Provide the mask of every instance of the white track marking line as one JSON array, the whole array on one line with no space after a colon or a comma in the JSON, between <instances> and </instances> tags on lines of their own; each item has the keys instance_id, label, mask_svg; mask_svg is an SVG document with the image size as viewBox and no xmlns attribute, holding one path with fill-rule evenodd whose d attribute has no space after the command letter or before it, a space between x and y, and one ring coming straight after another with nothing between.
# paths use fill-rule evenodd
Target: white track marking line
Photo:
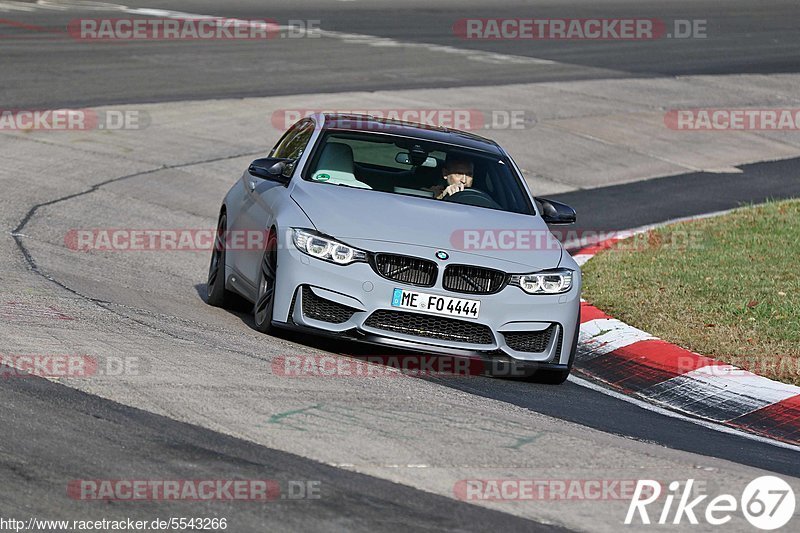
<instances>
[{"instance_id":1,"label":"white track marking line","mask_svg":"<svg viewBox=\"0 0 800 533\"><path fill-rule=\"evenodd\" d=\"M39 8L57 10L63 11L73 9L87 11L118 11L125 7L117 4L88 0L37 0L35 6Z\"/></svg>"},{"instance_id":2,"label":"white track marking line","mask_svg":"<svg viewBox=\"0 0 800 533\"><path fill-rule=\"evenodd\" d=\"M28 3L10 1L8 2L0 2L0 12L15 11L32 12L36 10L36 6Z\"/></svg>"},{"instance_id":3,"label":"white track marking line","mask_svg":"<svg viewBox=\"0 0 800 533\"><path fill-rule=\"evenodd\" d=\"M688 422L715 431L733 435L766 444L772 445L778 447L800 452L800 446L785 443L739 430L712 422L699 419L680 414L671 410L654 405L639 399L619 393L570 374L568 380L578 385L632 404L649 411L666 416Z\"/></svg>"},{"instance_id":4,"label":"white track marking line","mask_svg":"<svg viewBox=\"0 0 800 533\"><path fill-rule=\"evenodd\" d=\"M459 48L451 46L403 41L371 35L350 33L319 29L313 31L322 36L337 39L347 43L358 44L376 47L389 47L419 49L435 52L461 56L467 59L480 62L496 64L528 64L547 65L556 64L557 62L545 59ZM130 14L188 20L194 20L220 17L153 8L131 8L121 5L119 9ZM293 26L281 25L276 28L281 30L300 29ZM248 20L238 19L229 20L239 20L244 24L250 24Z\"/></svg>"},{"instance_id":5,"label":"white track marking line","mask_svg":"<svg viewBox=\"0 0 800 533\"><path fill-rule=\"evenodd\" d=\"M497 53L478 50L466 49L445 45L441 45L403 41L382 37L325 30L318 30L321 35L342 40L349 43L360 44L377 47L387 47L414 48L422 49L432 52L437 52L462 56L470 60L495 64L525 64L548 65L556 64L557 62L545 59L532 57Z\"/></svg>"}]
</instances>

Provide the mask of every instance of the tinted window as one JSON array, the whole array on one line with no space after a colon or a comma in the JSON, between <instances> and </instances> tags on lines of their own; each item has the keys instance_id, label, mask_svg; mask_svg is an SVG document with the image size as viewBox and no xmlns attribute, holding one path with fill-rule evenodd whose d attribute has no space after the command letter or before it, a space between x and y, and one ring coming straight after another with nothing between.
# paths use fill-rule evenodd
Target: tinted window
<instances>
[{"instance_id":1,"label":"tinted window","mask_svg":"<svg viewBox=\"0 0 800 533\"><path fill-rule=\"evenodd\" d=\"M271 156L277 158L299 159L302 155L314 131L314 122L310 120L305 120L294 125L283 137L273 149Z\"/></svg>"}]
</instances>

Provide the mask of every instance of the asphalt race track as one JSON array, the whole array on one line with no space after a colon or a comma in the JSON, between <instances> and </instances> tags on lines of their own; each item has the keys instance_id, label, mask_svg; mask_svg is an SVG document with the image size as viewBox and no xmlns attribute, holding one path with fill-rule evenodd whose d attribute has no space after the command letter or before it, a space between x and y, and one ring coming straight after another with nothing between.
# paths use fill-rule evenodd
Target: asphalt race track
<instances>
[{"instance_id":1,"label":"asphalt race track","mask_svg":"<svg viewBox=\"0 0 800 533\"><path fill-rule=\"evenodd\" d=\"M423 43L480 50L515 57L544 59L557 64L521 64L513 61L477 62L434 54L424 48L353 46L344 39L296 41L275 39L267 50L252 43L138 43L123 47L93 47L58 37L69 21L81 16L103 17L114 11L78 9L60 10L6 11L6 19L41 28L41 32L5 24L1 70L19 74L3 82L3 101L7 107L26 107L145 102L363 90L492 85L537 81L631 77L676 76L694 74L778 73L795 72L800 45L795 37L797 10L793 1L755 3L745 0L724 2L682 0L675 2L596 1L536 2L503 1L487 4L479 0L434 3L423 0L402 2L317 0L271 2L267 8L258 0L228 2L172 0L153 3L136 1L123 3L131 7L155 7L189 13L244 18L272 18L283 24L291 20L319 20L325 30L396 40L401 43ZM457 19L470 17L646 17L667 20L708 19L707 38L637 42L573 42L539 41L533 47L529 41L467 41L452 34L451 27ZM58 91L52 89L54 79L58 79ZM79 6L81 2L62 2Z\"/></svg>"},{"instance_id":2,"label":"asphalt race track","mask_svg":"<svg viewBox=\"0 0 800 533\"><path fill-rule=\"evenodd\" d=\"M700 479L715 493L738 493L753 478L773 472L800 489L799 449L728 432L633 404L577 379L558 387L491 378L287 378L274 374L274 360L282 355L375 354L373 349L292 334L270 337L256 333L248 307L229 312L205 305L208 252L79 253L65 247L65 234L73 228L211 228L215 223L221 197L249 162L267 151L282 133L264 120L270 110L364 105L432 108L450 101L530 102L536 123L522 132L483 132L509 147L531 183L578 210L577 230L622 230L774 199L800 197L800 140L795 131L728 139L717 135L643 147L604 117L661 128L663 111L684 102L684 82L693 88L686 105L800 107L796 89L800 65L797 2L623 1L530 2L329 0L263 2L194 0L114 3L0 1L0 109L133 108L149 117L146 129L121 132L0 132L0 222L5 231L0 246L0 354L88 354L137 362L138 370L129 374L47 380L34 377L0 379L0 518L100 519L104 517L149 520L179 516L225 517L231 531L399 531L619 531L624 517L628 501L463 501L456 488L462 480L518 477L554 479ZM174 12L252 19L319 20L322 37L268 42L157 42L106 44L78 42L63 33L69 22L82 17L176 16ZM640 42L468 41L454 36L451 27L461 17L639 17L708 20L707 38ZM320 487L319 498L267 502L95 502L70 497L69 483L81 479L271 479L282 487L309 481ZM564 151L537 167L535 154L550 152L547 130L573 133L591 124L601 135L581 130ZM726 527L733 532L754 530L740 515ZM576 127L571 112L588 118ZM686 160L674 156L687 146ZM706 524L693 531L715 531Z\"/></svg>"}]
</instances>

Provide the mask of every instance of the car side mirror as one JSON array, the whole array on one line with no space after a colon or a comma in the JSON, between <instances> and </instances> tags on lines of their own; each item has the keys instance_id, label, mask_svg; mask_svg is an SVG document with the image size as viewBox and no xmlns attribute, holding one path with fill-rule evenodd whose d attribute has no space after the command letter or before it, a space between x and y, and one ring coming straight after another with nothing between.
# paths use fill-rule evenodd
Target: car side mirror
<instances>
[{"instance_id":1,"label":"car side mirror","mask_svg":"<svg viewBox=\"0 0 800 533\"><path fill-rule=\"evenodd\" d=\"M542 217L547 224L553 224L557 225L564 224L572 224L576 222L576 213L574 209L567 205L559 202L542 198L534 198L540 208Z\"/></svg>"},{"instance_id":2,"label":"car side mirror","mask_svg":"<svg viewBox=\"0 0 800 533\"><path fill-rule=\"evenodd\" d=\"M289 176L286 175L286 171L292 167L294 161L290 160L275 158L263 158L253 161L249 166L248 171L252 176L264 179L286 183L289 181Z\"/></svg>"}]
</instances>

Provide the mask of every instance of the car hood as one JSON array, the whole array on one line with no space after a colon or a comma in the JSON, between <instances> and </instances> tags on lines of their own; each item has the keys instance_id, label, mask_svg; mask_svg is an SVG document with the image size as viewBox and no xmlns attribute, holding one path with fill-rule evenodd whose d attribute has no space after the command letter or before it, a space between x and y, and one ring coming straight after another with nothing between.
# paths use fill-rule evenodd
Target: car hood
<instances>
[{"instance_id":1,"label":"car hood","mask_svg":"<svg viewBox=\"0 0 800 533\"><path fill-rule=\"evenodd\" d=\"M290 196L307 215L317 230L354 246L366 247L370 251L391 250L397 253L410 247L424 247L451 252L454 262L465 255L483 257L487 260L478 262L487 266L491 263L513 263L534 269L556 268L561 261L562 247L539 216L524 215L416 197L324 184L306 183L306 187L295 187ZM391 243L406 245L394 250Z\"/></svg>"}]
</instances>

